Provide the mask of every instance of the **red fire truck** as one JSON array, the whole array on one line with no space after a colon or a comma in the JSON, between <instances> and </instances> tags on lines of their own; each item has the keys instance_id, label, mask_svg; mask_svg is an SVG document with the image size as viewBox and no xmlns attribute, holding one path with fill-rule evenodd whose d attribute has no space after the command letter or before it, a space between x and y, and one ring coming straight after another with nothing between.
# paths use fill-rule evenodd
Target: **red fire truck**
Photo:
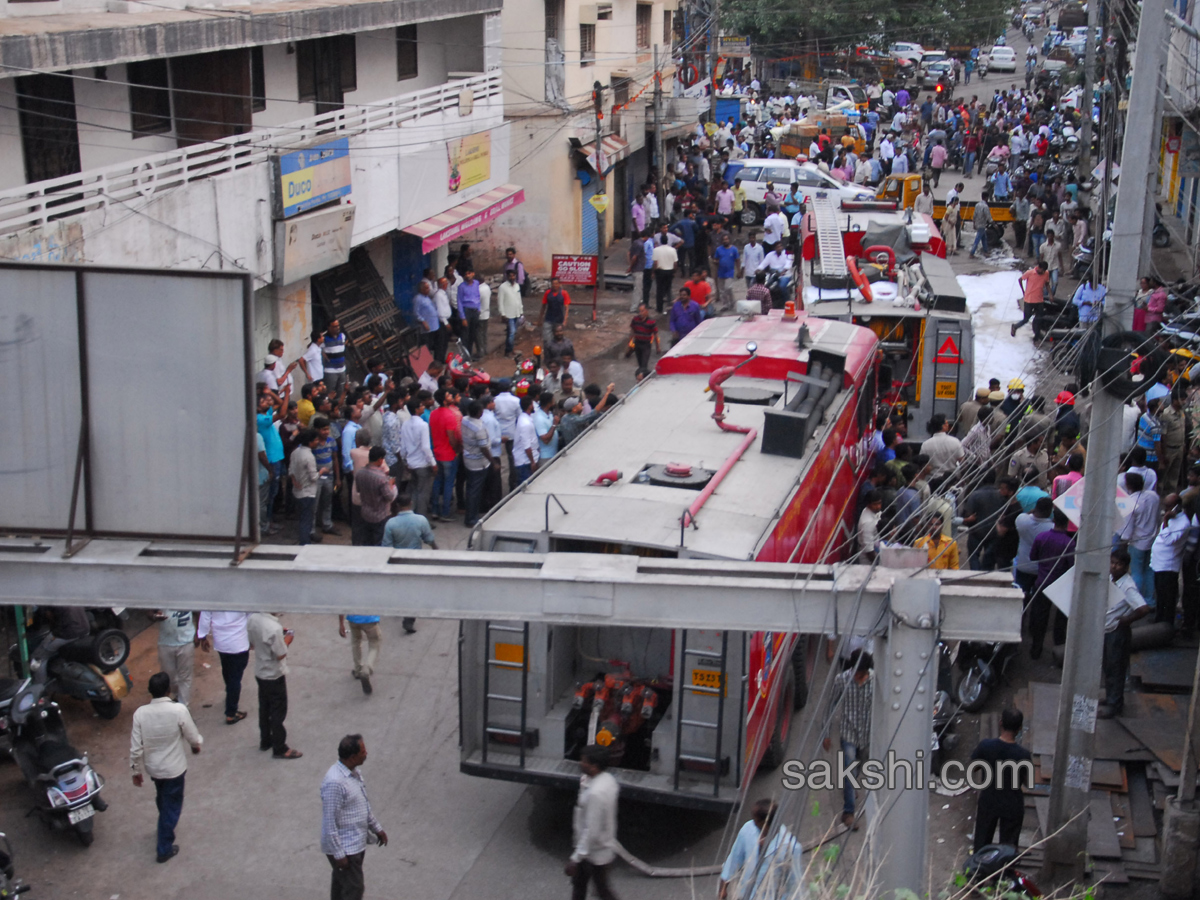
<instances>
[{"instance_id":1,"label":"red fire truck","mask_svg":"<svg viewBox=\"0 0 1200 900\"><path fill-rule=\"evenodd\" d=\"M847 554L860 486L870 463L878 341L869 328L778 310L765 315L708 319L659 361L655 372L489 514L472 536L472 547L487 551L612 553L664 558L702 558L814 563L835 561ZM589 625L583 597L579 625L464 621L460 649L461 770L471 775L568 787L577 784L579 751L593 743L610 747L623 794L670 804L726 810L756 768L781 763L794 712L806 702L808 637L785 633L743 633Z\"/></svg>"}]
</instances>

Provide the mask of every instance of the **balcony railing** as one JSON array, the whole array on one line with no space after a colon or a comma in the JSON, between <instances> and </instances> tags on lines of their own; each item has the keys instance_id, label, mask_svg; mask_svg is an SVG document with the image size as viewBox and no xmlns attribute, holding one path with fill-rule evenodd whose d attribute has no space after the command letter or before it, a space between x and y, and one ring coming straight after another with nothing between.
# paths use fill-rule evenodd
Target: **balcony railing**
<instances>
[{"instance_id":1,"label":"balcony railing","mask_svg":"<svg viewBox=\"0 0 1200 900\"><path fill-rule=\"evenodd\" d=\"M401 128L459 108L461 91L471 89L475 105L502 104L502 74L498 71L451 81L438 86L406 94L375 104L334 111L272 129L265 129L118 164L0 191L0 234L10 233L100 208L151 197L155 193L264 162L282 148L299 147L334 136L351 136L380 129Z\"/></svg>"}]
</instances>

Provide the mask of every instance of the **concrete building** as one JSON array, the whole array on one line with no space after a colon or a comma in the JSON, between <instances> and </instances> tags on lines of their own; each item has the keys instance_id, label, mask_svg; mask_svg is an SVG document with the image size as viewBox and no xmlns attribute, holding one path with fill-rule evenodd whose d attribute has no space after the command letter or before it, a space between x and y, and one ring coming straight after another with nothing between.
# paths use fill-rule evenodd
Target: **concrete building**
<instances>
[{"instance_id":1,"label":"concrete building","mask_svg":"<svg viewBox=\"0 0 1200 900\"><path fill-rule=\"evenodd\" d=\"M637 189L649 178L653 146L654 59L657 51L664 87L664 124L680 131L671 97L674 67L671 60L679 0L618 0L586 4L573 0L506 0L502 16L505 110L511 127L512 179L525 187L525 204L481 231L480 242L497 254L514 244L530 272L549 272L552 253L593 254L613 240L628 236L631 203ZM596 127L592 93L596 81L603 86L602 155L595 155ZM605 235L599 235L597 213L588 201L601 190L610 196ZM598 178L597 161L603 170Z\"/></svg>"},{"instance_id":2,"label":"concrete building","mask_svg":"<svg viewBox=\"0 0 1200 900\"><path fill-rule=\"evenodd\" d=\"M501 76L501 0L290 0L184 9L185 1L51 0L0 4L0 151L10 164L0 169L0 256L10 259L75 261L101 264L248 270L256 288L256 351L264 353L268 337L282 337L292 359L307 347L309 331L335 314L367 354L397 358L404 319L423 268L443 266L449 242L521 201L521 189L509 181L509 126L504 122Z\"/></svg>"}]
</instances>

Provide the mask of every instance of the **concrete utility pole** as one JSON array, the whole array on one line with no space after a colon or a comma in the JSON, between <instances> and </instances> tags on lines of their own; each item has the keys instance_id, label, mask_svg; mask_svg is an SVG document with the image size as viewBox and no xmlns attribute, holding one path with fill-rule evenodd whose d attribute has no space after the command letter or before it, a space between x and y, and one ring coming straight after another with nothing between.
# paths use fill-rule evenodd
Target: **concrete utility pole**
<instances>
[{"instance_id":1,"label":"concrete utility pole","mask_svg":"<svg viewBox=\"0 0 1200 900\"><path fill-rule=\"evenodd\" d=\"M1078 535L1074 587L1062 681L1048 825L1047 874L1082 875L1086 856L1088 813L1109 579L1108 566L1109 549L1115 529L1114 496L1121 442L1122 400L1106 392L1098 375L1091 387L1093 407L1081 527ZM1156 168L1158 132L1156 117L1159 72L1165 64L1164 0L1143 0L1138 33L1138 64L1134 70L1122 156L1123 169L1113 226L1107 295L1103 320L1124 332L1132 327L1132 303L1141 269L1141 242L1151 172ZM1098 248L1103 234L1096 235Z\"/></svg>"},{"instance_id":2,"label":"concrete utility pole","mask_svg":"<svg viewBox=\"0 0 1200 900\"><path fill-rule=\"evenodd\" d=\"M719 22L721 6L721 0L713 0L712 12L709 29L709 90L710 94L709 113L710 122L715 125L717 116L717 100L716 77L719 43Z\"/></svg>"},{"instance_id":3,"label":"concrete utility pole","mask_svg":"<svg viewBox=\"0 0 1200 900\"><path fill-rule=\"evenodd\" d=\"M1092 110L1093 106L1094 77L1096 58L1096 43L1095 38L1098 21L1100 0L1091 0L1088 5L1088 19L1083 80L1080 106L1082 115L1080 134L1080 153L1078 171L1082 173L1088 172L1092 169L1091 148L1093 136Z\"/></svg>"},{"instance_id":4,"label":"concrete utility pole","mask_svg":"<svg viewBox=\"0 0 1200 900\"><path fill-rule=\"evenodd\" d=\"M602 147L603 87L599 81L594 81L593 91L595 126L596 170L600 181L599 193L607 195L606 174L604 170L604 158ZM598 258L597 263L597 291L605 288L606 214L598 210L597 239Z\"/></svg>"},{"instance_id":5,"label":"concrete utility pole","mask_svg":"<svg viewBox=\"0 0 1200 900\"><path fill-rule=\"evenodd\" d=\"M653 75L654 79L653 106L654 134L654 156L653 181L657 190L661 190L663 183L662 179L664 143L662 133L662 119L661 115L662 93L662 79L659 67L659 45L655 44L653 48ZM656 197L661 202L662 196Z\"/></svg>"},{"instance_id":6,"label":"concrete utility pole","mask_svg":"<svg viewBox=\"0 0 1200 900\"><path fill-rule=\"evenodd\" d=\"M928 748L933 726L932 712L937 686L937 646L941 604L938 580L916 571L892 571L895 577L890 595L892 615L885 640L880 640L874 663L875 684L871 734L871 758L886 761L886 753L900 746ZM867 846L872 864L878 865L879 897L892 898L903 888L923 896L927 882L928 817L930 762L928 751L902 758L912 765L912 789L907 789L901 767L896 783L870 795L866 818Z\"/></svg>"}]
</instances>

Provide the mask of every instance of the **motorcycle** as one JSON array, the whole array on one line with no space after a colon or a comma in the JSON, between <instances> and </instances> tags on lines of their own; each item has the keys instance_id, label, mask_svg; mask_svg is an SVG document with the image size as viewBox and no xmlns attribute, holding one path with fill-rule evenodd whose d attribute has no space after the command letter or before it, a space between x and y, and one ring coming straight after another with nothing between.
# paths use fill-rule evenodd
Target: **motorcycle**
<instances>
[{"instance_id":1,"label":"motorcycle","mask_svg":"<svg viewBox=\"0 0 1200 900\"><path fill-rule=\"evenodd\" d=\"M1043 892L1027 875L1012 866L1021 853L1014 846L1001 844L992 844L983 847L969 857L964 866L964 873L969 881L975 883L975 887L982 888L989 896L1027 898L1040 898ZM992 882L981 886L979 882Z\"/></svg>"},{"instance_id":2,"label":"motorcycle","mask_svg":"<svg viewBox=\"0 0 1200 900\"><path fill-rule=\"evenodd\" d=\"M12 755L29 785L37 794L39 803L33 808L47 825L56 830L73 830L83 847L90 846L94 839L94 814L107 810L108 804L100 795L105 780L89 765L86 753L81 754L70 744L57 704L48 700L42 686L28 678L21 681L0 679L0 721Z\"/></svg>"},{"instance_id":3,"label":"motorcycle","mask_svg":"<svg viewBox=\"0 0 1200 900\"><path fill-rule=\"evenodd\" d=\"M765 285L771 293L772 309L783 309L789 297L790 289L790 282L784 283L786 275L776 270L768 270Z\"/></svg>"},{"instance_id":4,"label":"motorcycle","mask_svg":"<svg viewBox=\"0 0 1200 900\"><path fill-rule=\"evenodd\" d=\"M938 642L938 664L937 687L933 709L933 731L931 745L931 774L939 776L948 756L953 752L958 743L958 736L954 732L958 708L952 697L953 687L953 657L945 642Z\"/></svg>"},{"instance_id":5,"label":"motorcycle","mask_svg":"<svg viewBox=\"0 0 1200 900\"><path fill-rule=\"evenodd\" d=\"M976 712L984 706L994 686L1002 678L1008 665L1015 656L1019 645L1015 644L967 641L961 644L957 656L957 663L962 673L956 688L956 698L964 711Z\"/></svg>"},{"instance_id":6,"label":"motorcycle","mask_svg":"<svg viewBox=\"0 0 1200 900\"><path fill-rule=\"evenodd\" d=\"M1091 270L1094 254L1094 240L1090 235L1072 254L1073 263L1072 272L1072 278L1076 280L1083 280Z\"/></svg>"},{"instance_id":7,"label":"motorcycle","mask_svg":"<svg viewBox=\"0 0 1200 900\"><path fill-rule=\"evenodd\" d=\"M490 374L483 370L474 368L471 363L471 358L465 347L458 340L456 350L447 355L446 365L456 384L465 381L468 386L479 384L490 384L491 378Z\"/></svg>"},{"instance_id":8,"label":"motorcycle","mask_svg":"<svg viewBox=\"0 0 1200 900\"><path fill-rule=\"evenodd\" d=\"M98 628L93 624L93 632L62 647L43 664L48 668L43 691L46 695L63 694L90 702L97 715L105 719L114 719L119 715L123 698L128 695L131 685L128 668L124 665L130 652L129 637L117 628ZM31 655L50 635L49 631L43 630L29 634L28 645ZM20 669L19 649L14 644L9 650L14 672ZM94 624L96 618L88 613Z\"/></svg>"},{"instance_id":9,"label":"motorcycle","mask_svg":"<svg viewBox=\"0 0 1200 900\"><path fill-rule=\"evenodd\" d=\"M11 846L6 835L0 831L0 900L3 900L31 890L31 886L20 882L16 877Z\"/></svg>"},{"instance_id":10,"label":"motorcycle","mask_svg":"<svg viewBox=\"0 0 1200 900\"><path fill-rule=\"evenodd\" d=\"M1152 243L1155 248L1165 248L1169 246L1171 242L1171 235L1156 211L1152 233Z\"/></svg>"}]
</instances>

